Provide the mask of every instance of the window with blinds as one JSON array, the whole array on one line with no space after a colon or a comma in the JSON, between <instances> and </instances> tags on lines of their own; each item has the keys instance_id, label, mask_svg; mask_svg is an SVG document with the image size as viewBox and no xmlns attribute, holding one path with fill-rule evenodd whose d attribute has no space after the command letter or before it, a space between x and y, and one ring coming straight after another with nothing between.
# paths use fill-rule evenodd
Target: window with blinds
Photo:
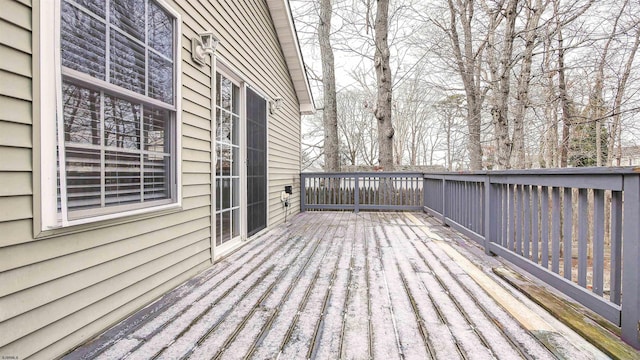
<instances>
[{"instance_id":1,"label":"window with blinds","mask_svg":"<svg viewBox=\"0 0 640 360\"><path fill-rule=\"evenodd\" d=\"M81 218L176 202L176 145L177 141L176 120L176 19L158 3L152 1L130 0L66 0L60 6L61 109L58 113L62 118L58 123L58 209L70 219Z\"/></svg>"}]
</instances>

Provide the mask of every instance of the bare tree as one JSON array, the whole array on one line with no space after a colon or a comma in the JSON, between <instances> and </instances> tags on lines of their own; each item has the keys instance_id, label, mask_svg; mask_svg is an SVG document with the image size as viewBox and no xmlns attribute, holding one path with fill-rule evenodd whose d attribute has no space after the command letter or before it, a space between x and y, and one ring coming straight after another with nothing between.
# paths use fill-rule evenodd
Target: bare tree
<instances>
[{"instance_id":1,"label":"bare tree","mask_svg":"<svg viewBox=\"0 0 640 360\"><path fill-rule=\"evenodd\" d=\"M340 154L338 134L335 73L334 56L330 40L331 29L332 7L331 0L321 0L320 3L318 29L318 41L320 46L322 67L322 77L324 104L323 114L324 138L325 171L334 172L340 171Z\"/></svg>"},{"instance_id":2,"label":"bare tree","mask_svg":"<svg viewBox=\"0 0 640 360\"><path fill-rule=\"evenodd\" d=\"M534 50L537 44L538 32L538 26L542 15L550 0L526 0L525 6L526 18L526 22L523 37L525 41L520 70L517 82L517 101L513 118L513 149L515 157L515 167L520 168L525 168L525 140L524 127L527 110L530 106L529 91L531 83L531 78Z\"/></svg>"},{"instance_id":3,"label":"bare tree","mask_svg":"<svg viewBox=\"0 0 640 360\"><path fill-rule=\"evenodd\" d=\"M388 20L389 0L377 0L376 18L374 27L375 35L375 47L374 66L376 71L377 87L377 100L374 114L377 120L378 130L379 161L382 168L387 171L392 171L394 167L393 160L393 144L394 130L392 122L392 81L390 63L390 54L388 42Z\"/></svg>"},{"instance_id":4,"label":"bare tree","mask_svg":"<svg viewBox=\"0 0 640 360\"><path fill-rule=\"evenodd\" d=\"M488 38L487 60L490 72L490 85L492 92L490 109L497 147L497 167L504 169L510 167L510 160L512 148L512 143L510 133L509 111L508 107L511 83L510 81L513 64L512 58L515 35L515 25L518 12L518 0L509 0L504 10L502 2L498 3L495 9L486 9L490 14L490 22ZM498 25L504 19L505 23L504 33L501 38L502 50L497 50L497 33Z\"/></svg>"},{"instance_id":5,"label":"bare tree","mask_svg":"<svg viewBox=\"0 0 640 360\"><path fill-rule=\"evenodd\" d=\"M633 25L635 32L632 45L628 53L622 73L617 83L612 113L613 113L611 129L609 136L607 156L607 164L610 166L614 164L613 160L616 159L616 165L620 167L620 163L622 143L621 135L622 129L621 123L622 113L622 104L625 94L628 82L630 78L634 60L640 44L640 23L637 19ZM614 154L614 147L617 142L618 147Z\"/></svg>"},{"instance_id":6,"label":"bare tree","mask_svg":"<svg viewBox=\"0 0 640 360\"><path fill-rule=\"evenodd\" d=\"M482 119L481 115L485 92L481 86L481 72L482 64L480 60L486 45L485 41L474 47L472 26L475 10L473 0L460 0L456 1L448 0L450 22L448 26L442 24L438 25L447 33L452 45L458 74L461 78L466 97L467 107L467 123L469 135L468 150L470 157L470 170L482 170L482 154L481 129ZM460 39L458 28L458 22L462 28L463 37Z\"/></svg>"}]
</instances>

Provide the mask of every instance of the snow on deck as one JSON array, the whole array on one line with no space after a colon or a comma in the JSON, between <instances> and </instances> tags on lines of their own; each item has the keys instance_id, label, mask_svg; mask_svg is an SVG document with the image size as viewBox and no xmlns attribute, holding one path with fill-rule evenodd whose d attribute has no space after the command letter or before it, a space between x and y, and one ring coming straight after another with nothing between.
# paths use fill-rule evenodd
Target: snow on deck
<instances>
[{"instance_id":1,"label":"snow on deck","mask_svg":"<svg viewBox=\"0 0 640 360\"><path fill-rule=\"evenodd\" d=\"M474 263L481 260L438 234L440 226L422 213L385 213L308 212L297 215L286 224L267 231L233 254L67 356L71 359L150 359L339 359L514 359L518 358L553 359L553 354L496 302L450 254L454 246Z\"/></svg>"}]
</instances>

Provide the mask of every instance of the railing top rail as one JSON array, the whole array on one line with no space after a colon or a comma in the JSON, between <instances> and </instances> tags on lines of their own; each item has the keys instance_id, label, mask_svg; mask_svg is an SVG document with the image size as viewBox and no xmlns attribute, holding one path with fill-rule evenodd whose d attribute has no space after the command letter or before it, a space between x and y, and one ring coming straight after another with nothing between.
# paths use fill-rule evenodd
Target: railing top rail
<instances>
[{"instance_id":1,"label":"railing top rail","mask_svg":"<svg viewBox=\"0 0 640 360\"><path fill-rule=\"evenodd\" d=\"M421 172L303 172L300 176L307 177L361 177L365 176L378 177L421 177L425 174Z\"/></svg>"},{"instance_id":2,"label":"railing top rail","mask_svg":"<svg viewBox=\"0 0 640 360\"><path fill-rule=\"evenodd\" d=\"M564 168L542 169L523 169L503 170L481 171L440 172L425 172L424 176L445 176L458 175L462 176L471 175L510 176L553 175L619 175L636 174L640 175L640 167L583 167L581 168Z\"/></svg>"}]
</instances>

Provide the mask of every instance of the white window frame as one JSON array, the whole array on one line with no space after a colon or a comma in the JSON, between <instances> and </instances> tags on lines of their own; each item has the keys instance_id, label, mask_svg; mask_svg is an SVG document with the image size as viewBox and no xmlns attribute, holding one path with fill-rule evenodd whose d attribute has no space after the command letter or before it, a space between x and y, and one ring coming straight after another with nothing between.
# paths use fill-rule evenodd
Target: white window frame
<instances>
[{"instance_id":1,"label":"white window frame","mask_svg":"<svg viewBox=\"0 0 640 360\"><path fill-rule=\"evenodd\" d=\"M173 165L170 175L176 184L169 184L174 192L168 202L160 205L152 203L148 206L74 219L70 219L66 210L65 190L61 187L62 212L57 212L57 158L56 147L58 143L62 144L62 152L64 155L64 133L57 133L56 126L63 122L62 111L62 70L60 49L61 27L61 1L43 0L40 4L39 22L40 30L38 68L40 77L39 94L40 127L39 131L40 159L40 226L43 231L142 214L182 207L181 132L182 125L181 112L181 67L182 57L181 36L182 22L180 14L166 2L162 0L152 0L174 17L174 72L174 103L175 119L171 125L171 140L174 148ZM100 82L103 89L108 90L111 85L85 74L75 74L87 83ZM138 94L118 87L117 97L139 98ZM60 161L61 183L64 178L65 162ZM158 101L164 109L168 106ZM154 103L148 99L144 100L149 103ZM64 69L65 72L74 70Z\"/></svg>"}]
</instances>

